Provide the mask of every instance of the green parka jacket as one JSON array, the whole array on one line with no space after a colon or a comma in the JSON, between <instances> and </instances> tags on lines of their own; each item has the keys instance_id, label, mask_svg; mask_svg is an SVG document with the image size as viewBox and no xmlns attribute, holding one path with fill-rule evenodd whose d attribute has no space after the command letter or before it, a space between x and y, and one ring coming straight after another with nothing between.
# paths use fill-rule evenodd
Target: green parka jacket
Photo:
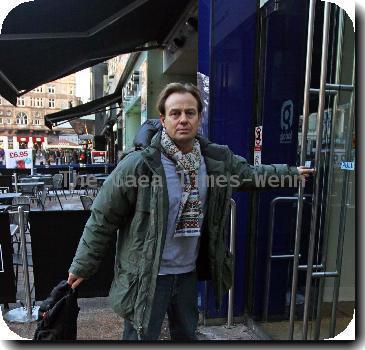
<instances>
[{"instance_id":1,"label":"green parka jacket","mask_svg":"<svg viewBox=\"0 0 365 350\"><path fill-rule=\"evenodd\" d=\"M165 239L169 205L166 180L161 159L160 143L161 131L153 137L150 146L141 151L134 151L125 156L104 183L91 208L92 212L86 225L75 256L69 271L80 277L88 278L94 274L103 258L113 235L118 234L116 252L115 273L110 292L111 304L116 313L131 321L141 337L148 324L151 313L151 308ZM227 146L218 145L198 136L209 179L208 200L208 209L203 223L197 267L198 278L212 280L217 304L219 306L223 295L230 288L232 279L232 258L225 245L225 223L230 210L230 201L233 184L236 190L249 190L257 188L255 179L261 176L267 181L271 175L279 176L299 174L296 168L285 165L268 165L252 166L243 158L232 153ZM224 181L234 175L234 181ZM141 179L137 185L135 179Z\"/></svg>"}]
</instances>

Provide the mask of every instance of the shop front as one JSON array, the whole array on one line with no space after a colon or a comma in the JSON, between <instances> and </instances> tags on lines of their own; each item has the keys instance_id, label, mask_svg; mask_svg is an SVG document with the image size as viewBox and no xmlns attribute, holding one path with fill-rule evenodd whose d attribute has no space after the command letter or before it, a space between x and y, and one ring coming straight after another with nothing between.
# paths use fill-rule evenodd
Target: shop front
<instances>
[{"instance_id":1,"label":"shop front","mask_svg":"<svg viewBox=\"0 0 365 350\"><path fill-rule=\"evenodd\" d=\"M245 318L247 323L269 339L286 340L315 340L334 337L344 329L352 319L355 305L355 124L354 120L355 68L355 36L351 21L343 10L328 2L282 0L278 1L235 1L225 2L214 0L209 2L200 0L201 17L212 29L204 34L204 39L210 41L209 54L199 51L199 75L209 81L209 111L208 132L210 140L230 146L232 151L245 157L250 163L304 165L316 168L316 174L305 186L232 196L237 204L234 305L233 312L235 319ZM202 308L207 319L225 317L228 307L228 302L220 313L215 310L209 285L201 291ZM259 143L255 144L255 131L259 138Z\"/></svg>"}]
</instances>

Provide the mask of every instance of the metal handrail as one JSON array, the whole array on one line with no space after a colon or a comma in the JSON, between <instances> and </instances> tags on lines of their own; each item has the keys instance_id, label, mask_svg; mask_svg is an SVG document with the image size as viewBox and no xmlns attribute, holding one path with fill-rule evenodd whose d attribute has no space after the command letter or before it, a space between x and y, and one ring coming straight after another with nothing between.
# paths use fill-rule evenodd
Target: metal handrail
<instances>
[{"instance_id":1,"label":"metal handrail","mask_svg":"<svg viewBox=\"0 0 365 350\"><path fill-rule=\"evenodd\" d=\"M310 94L311 76L313 43L316 0L310 0L309 9L308 34L307 41L306 66L304 96L303 113L302 136L301 145L300 164L304 166L306 158L307 140L309 117L309 108ZM298 271L297 271L299 260L299 256L301 236L303 203L304 185L300 183L298 193L298 200L296 222L295 244L294 251L291 296L289 323L289 340L293 340L294 326L294 319L296 303L296 298L298 279Z\"/></svg>"},{"instance_id":2,"label":"metal handrail","mask_svg":"<svg viewBox=\"0 0 365 350\"><path fill-rule=\"evenodd\" d=\"M271 269L271 259L294 259L296 255L292 254L272 255L273 235L274 231L275 217L275 210L277 203L284 202L295 202L299 201L297 196L293 196L291 197L277 197L272 200L270 204L269 219L270 224L269 228L267 250L267 254L268 258L266 268L266 274L264 292L264 300L263 317L264 321L268 321L269 294L270 296Z\"/></svg>"},{"instance_id":3,"label":"metal handrail","mask_svg":"<svg viewBox=\"0 0 365 350\"><path fill-rule=\"evenodd\" d=\"M348 190L348 185L349 173L347 170L344 175L343 181L342 196L342 202L340 215L339 234L337 247L336 266L336 271L338 274L335 279L334 284L332 307L331 313L330 336L332 339L335 335L336 321L336 314L339 295L340 281L342 266L344 239L346 225L346 221L347 211L346 204L348 200L349 191ZM351 153L351 135L353 127L354 121L355 95L354 92L351 97L351 108L350 112L349 121L346 138L346 159L350 159ZM352 84L355 84L355 66L356 55L354 55L353 64L353 69Z\"/></svg>"},{"instance_id":4,"label":"metal handrail","mask_svg":"<svg viewBox=\"0 0 365 350\"><path fill-rule=\"evenodd\" d=\"M233 258L232 281L232 285L228 293L228 302L227 323L227 327L232 327L233 325L233 318L234 296L234 292L235 270L235 254L236 232L236 202L231 197L230 202L231 206L230 219L230 253L232 254Z\"/></svg>"},{"instance_id":5,"label":"metal handrail","mask_svg":"<svg viewBox=\"0 0 365 350\"><path fill-rule=\"evenodd\" d=\"M20 228L19 226L20 233L21 247L21 251L23 267L24 282L25 298L25 302L27 315L27 319L29 322L32 318L32 312L31 297L28 266L27 253L25 233L24 226L24 211L22 206L19 206L18 209L19 216L19 220Z\"/></svg>"},{"instance_id":6,"label":"metal handrail","mask_svg":"<svg viewBox=\"0 0 365 350\"><path fill-rule=\"evenodd\" d=\"M17 212L19 216L19 226L22 262L24 283L25 297L25 307L22 307L11 310L4 315L5 319L10 322L16 322L29 323L35 321L37 318L37 313L38 307L33 308L31 301L31 294L29 274L29 269L27 255L26 239L25 235L24 218L24 211L23 207L19 204Z\"/></svg>"},{"instance_id":7,"label":"metal handrail","mask_svg":"<svg viewBox=\"0 0 365 350\"><path fill-rule=\"evenodd\" d=\"M341 76L342 57L344 34L344 10L339 7L339 12L337 36L336 63L335 84L339 84ZM325 281L322 277L319 282L317 301L316 320L314 330L314 340L318 340L320 336L322 305ZM329 158L330 160L334 159L335 149L335 134L334 129L336 114L338 103L338 90L336 92L333 103L332 123L330 135L330 149ZM325 271L327 267L327 250L330 224L329 226L328 224L324 232L322 243L322 254L321 265L323 265L323 271ZM331 194L332 179L333 177L332 171L330 171L327 180L327 194L326 203L329 203ZM327 204L325 211L325 216L327 219L329 212L329 207ZM328 86L326 83L326 90Z\"/></svg>"},{"instance_id":8,"label":"metal handrail","mask_svg":"<svg viewBox=\"0 0 365 350\"><path fill-rule=\"evenodd\" d=\"M309 240L308 259L308 265L306 281L304 305L303 326L302 339L306 341L308 333L309 310L310 294L312 278L313 263L317 222L317 216L318 212L317 208L319 200L320 182L321 156L322 134L325 103L325 96L327 73L328 49L329 39L330 19L331 7L330 3L326 2L324 9L323 31L322 52L321 65L320 88L318 112L316 127L316 133L317 131L316 139L315 164L316 170L314 188L314 193L311 220L311 227Z\"/></svg>"}]
</instances>

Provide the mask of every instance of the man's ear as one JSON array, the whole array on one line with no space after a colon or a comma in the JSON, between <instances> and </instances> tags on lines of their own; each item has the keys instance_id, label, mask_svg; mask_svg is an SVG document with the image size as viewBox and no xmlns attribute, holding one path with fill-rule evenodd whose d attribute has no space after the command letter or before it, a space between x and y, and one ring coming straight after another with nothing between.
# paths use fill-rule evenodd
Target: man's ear
<instances>
[{"instance_id":1,"label":"man's ear","mask_svg":"<svg viewBox=\"0 0 365 350\"><path fill-rule=\"evenodd\" d=\"M162 126L165 127L165 115L161 114L160 115L160 121Z\"/></svg>"}]
</instances>

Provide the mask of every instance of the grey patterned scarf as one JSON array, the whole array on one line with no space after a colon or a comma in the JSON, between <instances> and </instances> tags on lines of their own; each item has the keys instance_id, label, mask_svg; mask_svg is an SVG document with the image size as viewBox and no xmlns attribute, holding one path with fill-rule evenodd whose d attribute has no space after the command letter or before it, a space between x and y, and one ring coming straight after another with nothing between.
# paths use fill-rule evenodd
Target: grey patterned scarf
<instances>
[{"instance_id":1,"label":"grey patterned scarf","mask_svg":"<svg viewBox=\"0 0 365 350\"><path fill-rule=\"evenodd\" d=\"M182 176L182 195L180 203L179 210L176 222L176 227L174 237L200 236L200 226L199 221L203 216L202 207L198 187L198 174L201 158L201 153L199 141L195 138L192 152L185 154L181 152L163 128L161 139L161 144L163 153L176 164L176 172Z\"/></svg>"}]
</instances>

